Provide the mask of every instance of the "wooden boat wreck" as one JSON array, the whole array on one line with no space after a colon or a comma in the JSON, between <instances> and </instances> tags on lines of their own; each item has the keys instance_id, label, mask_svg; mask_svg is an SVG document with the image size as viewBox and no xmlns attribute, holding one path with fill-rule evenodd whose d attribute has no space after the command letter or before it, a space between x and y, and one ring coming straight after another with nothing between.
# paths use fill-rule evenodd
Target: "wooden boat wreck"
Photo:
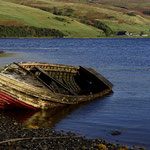
<instances>
[{"instance_id":1,"label":"wooden boat wreck","mask_svg":"<svg viewBox=\"0 0 150 150\"><path fill-rule=\"evenodd\" d=\"M92 100L103 96L112 92L112 84L106 79L101 75L91 68L88 68L80 66L73 66L53 64L41 63L36 63L13 63L1 69L0 74L0 108L6 108L10 109L18 107L20 108L41 109L47 109L61 106L77 104L83 102Z\"/></svg>"}]
</instances>

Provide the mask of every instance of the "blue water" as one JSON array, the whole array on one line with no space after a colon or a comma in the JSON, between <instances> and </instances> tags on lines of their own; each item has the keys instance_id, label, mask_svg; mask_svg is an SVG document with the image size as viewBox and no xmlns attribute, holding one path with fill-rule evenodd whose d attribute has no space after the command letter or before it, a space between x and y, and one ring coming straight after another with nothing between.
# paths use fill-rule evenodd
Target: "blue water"
<instances>
[{"instance_id":1,"label":"blue water","mask_svg":"<svg viewBox=\"0 0 150 150\"><path fill-rule=\"evenodd\" d=\"M114 84L113 89L114 93L106 97L72 109L67 112L62 112L58 115L45 117L43 115L43 125L41 122L39 126L49 126L59 130L72 131L79 134L83 134L90 138L103 138L107 141L123 144L143 146L149 149L150 147L150 39L0 39L0 50L16 54L8 57L0 57L0 66L13 62L26 61L47 62L52 63L74 65L80 65L94 68ZM120 135L114 136L110 133L116 129L120 131ZM51 126L51 118L54 120ZM34 120L34 124L36 125L36 120Z\"/></svg>"}]
</instances>

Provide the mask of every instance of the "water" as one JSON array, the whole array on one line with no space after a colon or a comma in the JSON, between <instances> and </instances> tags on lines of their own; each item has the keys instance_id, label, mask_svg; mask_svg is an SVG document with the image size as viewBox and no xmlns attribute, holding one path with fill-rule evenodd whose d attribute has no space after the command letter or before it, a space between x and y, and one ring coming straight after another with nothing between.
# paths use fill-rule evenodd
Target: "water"
<instances>
[{"instance_id":1,"label":"water","mask_svg":"<svg viewBox=\"0 0 150 150\"><path fill-rule=\"evenodd\" d=\"M24 111L19 113L14 111L10 112L6 111L3 115L10 116L14 115L17 120L22 121L27 126L38 126L42 127L45 126L54 128L58 130L72 131L79 134L83 134L90 138L103 138L108 141L123 144L143 146L150 149L150 116L149 118L150 110L150 39L0 39L0 50L16 54L8 57L0 57L0 66L13 62L26 61L47 62L52 63L74 65L80 65L94 68L114 84L113 89L114 93L107 97L82 105L67 108L58 111L46 112L45 111L36 113L30 111L26 112ZM111 132L117 129L122 132L120 135L112 136Z\"/></svg>"}]
</instances>

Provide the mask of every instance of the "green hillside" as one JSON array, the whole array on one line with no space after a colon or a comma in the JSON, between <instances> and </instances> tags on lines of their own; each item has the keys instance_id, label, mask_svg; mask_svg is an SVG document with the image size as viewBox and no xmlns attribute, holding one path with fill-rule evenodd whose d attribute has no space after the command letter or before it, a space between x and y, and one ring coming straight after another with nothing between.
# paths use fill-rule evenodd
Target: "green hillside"
<instances>
[{"instance_id":1,"label":"green hillside","mask_svg":"<svg viewBox=\"0 0 150 150\"><path fill-rule=\"evenodd\" d=\"M111 29L115 35L118 31L127 31L132 32L135 34L139 34L142 32L149 34L150 26L150 15L146 14L143 14L143 10L148 12L150 11L146 9L146 5L141 7L136 10L137 7L134 6L132 1L132 8L126 8L128 3L126 5L122 3L118 3L118 0L114 3L115 0L107 0L105 4L103 0L97 0L93 1L87 0L88 1L82 0L37 0L39 1L31 0L0 0L0 25L10 26L14 25L15 26L25 26L41 28L55 29L58 30L66 35L66 37L98 37L106 35L106 31L103 27L99 27L95 26L94 21L98 21L108 29ZM137 0L131 0L134 1L139 1Z\"/></svg>"},{"instance_id":2,"label":"green hillside","mask_svg":"<svg viewBox=\"0 0 150 150\"><path fill-rule=\"evenodd\" d=\"M56 15L53 14L39 9L29 7L9 2L5 2L1 0L0 1L0 24L3 25L29 26L32 26L42 28L57 29L61 31L70 37L90 37L96 37L100 35L100 32L96 28L89 26L83 24L72 19L68 17L65 17L59 16L59 18L64 18L63 22L59 20Z\"/></svg>"},{"instance_id":3,"label":"green hillside","mask_svg":"<svg viewBox=\"0 0 150 150\"><path fill-rule=\"evenodd\" d=\"M90 2L98 3L103 4L110 5L123 8L128 9L137 10L141 12L144 10L150 10L150 1L148 0L87 0Z\"/></svg>"}]
</instances>

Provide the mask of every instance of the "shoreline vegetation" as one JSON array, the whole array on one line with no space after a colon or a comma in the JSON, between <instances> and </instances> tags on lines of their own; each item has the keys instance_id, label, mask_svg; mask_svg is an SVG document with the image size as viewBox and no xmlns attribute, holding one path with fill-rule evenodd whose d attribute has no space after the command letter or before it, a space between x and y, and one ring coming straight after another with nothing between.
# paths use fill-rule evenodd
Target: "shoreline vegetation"
<instances>
[{"instance_id":1,"label":"shoreline vegetation","mask_svg":"<svg viewBox=\"0 0 150 150\"><path fill-rule=\"evenodd\" d=\"M45 37L47 36L43 37L45 36L39 37L32 37L28 36L30 37L0 37L0 39L59 39L57 38L62 39L124 39L122 38L127 39L125 38L130 39L149 39L150 37L150 36L145 37L141 36L112 36L108 37L104 36L98 37Z\"/></svg>"},{"instance_id":2,"label":"shoreline vegetation","mask_svg":"<svg viewBox=\"0 0 150 150\"><path fill-rule=\"evenodd\" d=\"M25 26L8 26L0 25L0 37L4 38L7 37L45 37L43 36L48 37L50 37L61 38L65 36L65 34L58 30L54 29L41 28Z\"/></svg>"},{"instance_id":3,"label":"shoreline vegetation","mask_svg":"<svg viewBox=\"0 0 150 150\"><path fill-rule=\"evenodd\" d=\"M9 120L6 116L6 119L4 116L0 114L1 123L0 130L1 134L0 139L0 149L10 150L23 149L21 150L31 149L46 150L50 149L57 150L145 150L145 148L135 146L131 147L127 146L121 146L120 144L110 143L109 143L102 139L88 139L83 135L75 135L77 134L70 132L72 131L66 132L65 133L62 129L61 131L56 131L49 128L37 128L33 126L32 129L22 128L22 125L18 123L14 120Z\"/></svg>"},{"instance_id":4,"label":"shoreline vegetation","mask_svg":"<svg viewBox=\"0 0 150 150\"><path fill-rule=\"evenodd\" d=\"M126 35L117 35L107 26L99 21L93 21L94 24L92 25L91 23L91 25L87 23L88 25L97 27L98 29L102 29L105 34L100 36L90 37L90 35L86 37L80 37L80 35L76 37L72 37L66 34L65 34L59 30L54 29L42 28L35 27L31 26L10 26L0 25L0 38L150 38L150 36L146 35L148 36L137 35L139 36L133 35L132 36Z\"/></svg>"}]
</instances>

